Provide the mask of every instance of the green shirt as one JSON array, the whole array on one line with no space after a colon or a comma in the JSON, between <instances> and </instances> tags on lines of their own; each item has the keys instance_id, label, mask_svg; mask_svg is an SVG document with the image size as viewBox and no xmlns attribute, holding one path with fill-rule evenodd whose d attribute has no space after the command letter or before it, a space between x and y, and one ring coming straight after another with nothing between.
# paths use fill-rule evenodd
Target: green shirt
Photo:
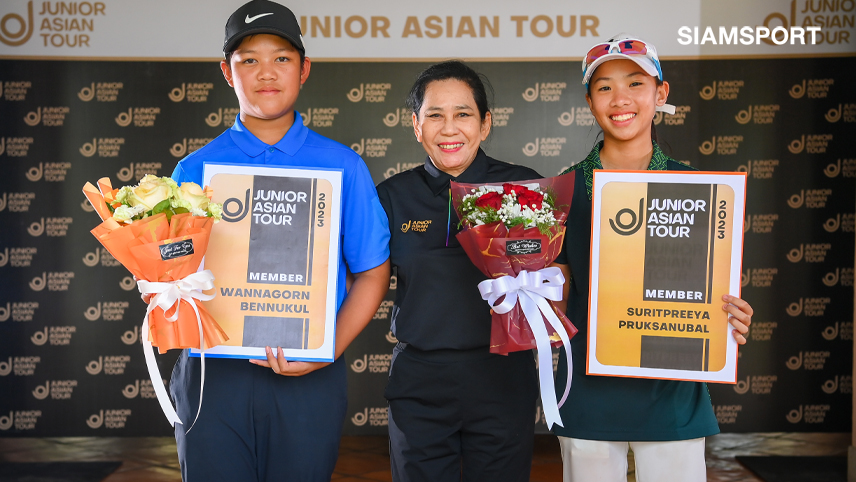
<instances>
[{"instance_id":1,"label":"green shirt","mask_svg":"<svg viewBox=\"0 0 856 482\"><path fill-rule=\"evenodd\" d=\"M603 141L599 141L585 159L564 171L562 175L575 170L582 170L584 176L589 201L592 197L593 173L594 169L604 169L599 155L603 145ZM668 161L677 162L665 155L656 143L652 143L653 147L652 157L647 170L654 171L659 171L668 170Z\"/></svg>"},{"instance_id":2,"label":"green shirt","mask_svg":"<svg viewBox=\"0 0 856 482\"><path fill-rule=\"evenodd\" d=\"M553 426L555 435L584 439L611 441L668 441L694 439L719 433L706 383L586 375L587 331L591 234L591 194L593 169L602 169L599 153L603 142L595 146L585 159L568 170L577 172L574 195L568 220L564 251L555 262L569 265L572 273L567 313L579 331L571 341L573 364L573 375L571 388L567 401L559 410L565 427ZM690 170L691 168L667 157L654 142L652 158L647 170ZM557 393L563 394L566 377L566 350L561 348L557 377Z\"/></svg>"}]
</instances>

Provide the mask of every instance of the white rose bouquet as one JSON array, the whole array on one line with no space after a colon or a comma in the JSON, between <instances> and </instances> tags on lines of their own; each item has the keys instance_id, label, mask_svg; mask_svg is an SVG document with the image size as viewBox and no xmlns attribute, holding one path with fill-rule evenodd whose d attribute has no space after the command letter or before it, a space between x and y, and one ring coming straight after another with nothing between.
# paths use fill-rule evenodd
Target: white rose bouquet
<instances>
[{"instance_id":1,"label":"white rose bouquet","mask_svg":"<svg viewBox=\"0 0 856 482\"><path fill-rule=\"evenodd\" d=\"M159 177L152 175L145 175L137 186L126 186L118 189L112 197L112 203L106 196L104 200L112 214L112 218L119 223L126 224L160 213L164 213L168 222L174 214L189 213L195 216L215 218L215 222L220 221L222 214L222 205L210 202L209 196L210 192L206 193L198 184L190 182L179 185L169 177Z\"/></svg>"}]
</instances>

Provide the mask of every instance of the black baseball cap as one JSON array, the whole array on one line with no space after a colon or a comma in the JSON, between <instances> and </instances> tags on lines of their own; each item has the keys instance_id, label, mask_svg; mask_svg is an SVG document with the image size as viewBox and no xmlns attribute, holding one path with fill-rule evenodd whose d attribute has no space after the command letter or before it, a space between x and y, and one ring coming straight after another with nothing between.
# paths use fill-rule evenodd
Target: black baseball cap
<instances>
[{"instance_id":1,"label":"black baseball cap","mask_svg":"<svg viewBox=\"0 0 856 482\"><path fill-rule=\"evenodd\" d=\"M272 34L280 36L290 41L301 54L305 55L300 26L293 12L285 6L266 0L252 0L239 8L228 18L225 28L224 54L233 51L244 37L255 34Z\"/></svg>"}]
</instances>

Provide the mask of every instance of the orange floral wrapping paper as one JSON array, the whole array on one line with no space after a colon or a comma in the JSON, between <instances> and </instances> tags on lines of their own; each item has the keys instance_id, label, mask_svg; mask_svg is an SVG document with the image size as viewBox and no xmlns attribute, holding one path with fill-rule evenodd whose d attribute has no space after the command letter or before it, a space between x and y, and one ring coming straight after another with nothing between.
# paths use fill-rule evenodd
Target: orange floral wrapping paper
<instances>
[{"instance_id":1,"label":"orange floral wrapping paper","mask_svg":"<svg viewBox=\"0 0 856 482\"><path fill-rule=\"evenodd\" d=\"M544 234L536 227L525 229L520 225L508 229L501 221L479 226L467 227L456 236L470 259L481 272L494 279L509 276L515 277L523 270L533 272L545 268L556 259L562 248L566 226L555 226L549 229L549 234ZM536 340L521 307L518 302L511 311L501 314L492 311L492 321L490 345L491 353L506 355L511 352L536 349ZM574 172L551 178L513 182L512 184L529 186L536 184L553 192L556 198L555 218L563 223L567 218L573 196ZM506 253L506 243L511 240L541 240L541 253L512 255ZM466 184L451 182L452 200L456 213L462 197L482 185L501 186L505 183ZM569 337L573 337L578 331L569 319L551 301L546 300L565 328ZM542 315L541 320L550 335L551 346L557 347L563 345L558 335Z\"/></svg>"},{"instance_id":2,"label":"orange floral wrapping paper","mask_svg":"<svg viewBox=\"0 0 856 482\"><path fill-rule=\"evenodd\" d=\"M90 231L108 251L139 280L154 282L171 282L180 280L197 271L206 251L214 219L187 213L173 215L169 222L163 212L123 226L114 221L104 203L112 203L118 190L111 187L109 179L104 178L98 181L100 191L88 183L84 188L84 193L102 218L102 223ZM194 311L187 301L181 299L165 313L162 308L156 306L150 313L148 339L162 354L171 349L180 348L200 348L199 325ZM229 338L200 302L195 304L201 320L205 349L224 343ZM190 239L194 245L191 254L164 260L161 254L161 246ZM175 321L170 321L166 318L174 316L177 309L179 314Z\"/></svg>"}]
</instances>

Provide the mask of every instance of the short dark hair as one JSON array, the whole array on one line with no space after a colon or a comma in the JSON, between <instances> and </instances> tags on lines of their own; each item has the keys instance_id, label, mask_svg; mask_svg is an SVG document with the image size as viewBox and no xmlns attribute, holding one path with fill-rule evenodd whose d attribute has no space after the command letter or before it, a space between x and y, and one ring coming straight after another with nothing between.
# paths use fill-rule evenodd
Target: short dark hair
<instances>
[{"instance_id":1,"label":"short dark hair","mask_svg":"<svg viewBox=\"0 0 856 482\"><path fill-rule=\"evenodd\" d=\"M462 81L470 87L481 119L485 119L493 99L493 89L486 76L477 72L460 60L449 60L431 66L421 72L417 77L406 99L406 105L417 117L424 101L426 88L431 82L452 79Z\"/></svg>"},{"instance_id":2,"label":"short dark hair","mask_svg":"<svg viewBox=\"0 0 856 482\"><path fill-rule=\"evenodd\" d=\"M231 63L231 58L234 53L246 39L253 37L258 34L250 34L241 39L236 45L234 49L224 54L226 63L230 65ZM302 67L305 60L305 53L291 42L291 41L284 37L280 37L289 42L295 50L299 52L301 67Z\"/></svg>"}]
</instances>

